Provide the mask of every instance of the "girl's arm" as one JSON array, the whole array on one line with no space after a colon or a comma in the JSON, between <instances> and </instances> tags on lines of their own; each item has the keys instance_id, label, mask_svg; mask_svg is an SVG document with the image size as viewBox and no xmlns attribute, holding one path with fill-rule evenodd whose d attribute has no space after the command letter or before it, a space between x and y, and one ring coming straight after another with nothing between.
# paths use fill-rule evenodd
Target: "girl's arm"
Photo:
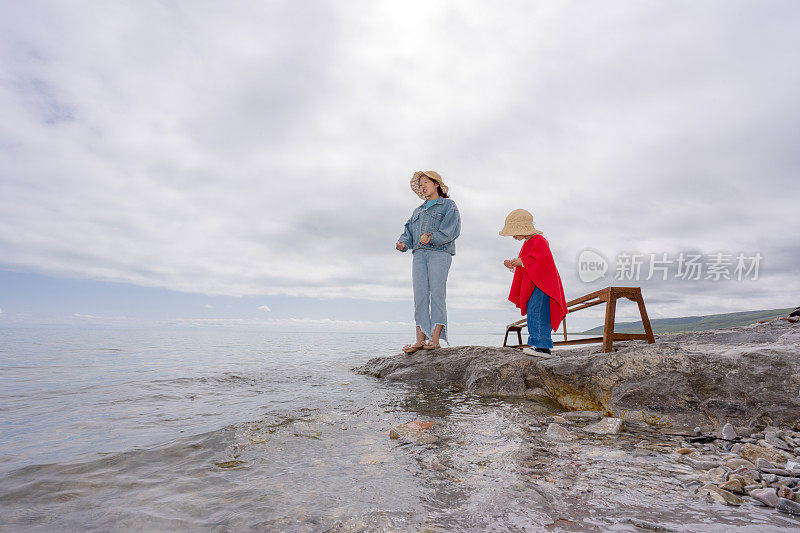
<instances>
[{"instance_id":1,"label":"girl's arm","mask_svg":"<svg viewBox=\"0 0 800 533\"><path fill-rule=\"evenodd\" d=\"M450 202L449 207L442 220L437 231L432 233L430 239L430 243L435 246L439 246L455 240L460 235L461 221L459 212L454 202Z\"/></svg>"},{"instance_id":2,"label":"girl's arm","mask_svg":"<svg viewBox=\"0 0 800 533\"><path fill-rule=\"evenodd\" d=\"M401 251L404 252L408 250L413 247L413 243L411 231L410 226L411 219L409 219L404 226L404 230L398 240L398 243L405 245Z\"/></svg>"}]
</instances>

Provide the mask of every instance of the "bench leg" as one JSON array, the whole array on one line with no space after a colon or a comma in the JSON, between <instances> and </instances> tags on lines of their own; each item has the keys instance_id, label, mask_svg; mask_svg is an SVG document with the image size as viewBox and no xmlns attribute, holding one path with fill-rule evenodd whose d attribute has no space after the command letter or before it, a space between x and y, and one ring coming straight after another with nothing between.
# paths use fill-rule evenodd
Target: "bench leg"
<instances>
[{"instance_id":1,"label":"bench leg","mask_svg":"<svg viewBox=\"0 0 800 533\"><path fill-rule=\"evenodd\" d=\"M641 317L643 326L646 334L648 343L655 343L653 332L651 326L649 319L641 293L637 294L637 302Z\"/></svg>"},{"instance_id":2,"label":"bench leg","mask_svg":"<svg viewBox=\"0 0 800 533\"><path fill-rule=\"evenodd\" d=\"M518 344L521 345L523 344L522 340L521 329L521 327L518 331L517 329L518 341L519 341Z\"/></svg>"},{"instance_id":3,"label":"bench leg","mask_svg":"<svg viewBox=\"0 0 800 533\"><path fill-rule=\"evenodd\" d=\"M603 338L602 351L604 353L610 353L612 350L614 331L615 311L616 298L613 295L609 294L606 310Z\"/></svg>"}]
</instances>

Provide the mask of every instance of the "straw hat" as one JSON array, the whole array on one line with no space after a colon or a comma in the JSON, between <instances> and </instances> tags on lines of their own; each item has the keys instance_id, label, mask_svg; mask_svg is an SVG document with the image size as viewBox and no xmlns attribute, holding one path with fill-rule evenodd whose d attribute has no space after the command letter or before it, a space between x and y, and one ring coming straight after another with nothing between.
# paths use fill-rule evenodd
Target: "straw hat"
<instances>
[{"instance_id":1,"label":"straw hat","mask_svg":"<svg viewBox=\"0 0 800 533\"><path fill-rule=\"evenodd\" d=\"M437 183L445 194L448 194L448 187L444 183L441 177L437 172L428 170L430 171L419 171L415 172L410 182L411 189L424 201L425 197L420 190L419 181L422 176L425 176Z\"/></svg>"},{"instance_id":2,"label":"straw hat","mask_svg":"<svg viewBox=\"0 0 800 533\"><path fill-rule=\"evenodd\" d=\"M508 214L505 220L505 224L499 235L504 236L527 235L542 234L543 232L538 230L534 227L532 214L524 209L517 209Z\"/></svg>"}]
</instances>

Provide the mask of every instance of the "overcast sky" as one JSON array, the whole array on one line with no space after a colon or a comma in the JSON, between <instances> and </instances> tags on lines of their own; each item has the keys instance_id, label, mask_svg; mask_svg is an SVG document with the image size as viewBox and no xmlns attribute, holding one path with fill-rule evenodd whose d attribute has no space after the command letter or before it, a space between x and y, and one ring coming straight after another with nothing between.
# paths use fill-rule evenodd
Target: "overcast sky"
<instances>
[{"instance_id":1,"label":"overcast sky","mask_svg":"<svg viewBox=\"0 0 800 533\"><path fill-rule=\"evenodd\" d=\"M0 12L0 324L41 319L246 321L355 328L412 327L410 256L393 250L403 225L419 201L407 185L414 170L436 169L448 184L464 221L447 288L451 327L494 329L519 317L506 298L510 277L501 260L516 255L520 243L497 235L509 210L527 208L551 244L569 299L610 284L643 286L651 318L800 306L797 206L800 202L800 64L800 3L795 1L545 2L220 2L126 2L4 2ZM673 264L667 279L615 280L616 260L621 253L665 254L674 259L680 252L701 254L706 265L714 253L735 254L762 255L757 279L679 279ZM589 284L579 280L577 257L586 248L597 252L609 262L608 275ZM620 317L634 317L633 306L621 306Z\"/></svg>"}]
</instances>

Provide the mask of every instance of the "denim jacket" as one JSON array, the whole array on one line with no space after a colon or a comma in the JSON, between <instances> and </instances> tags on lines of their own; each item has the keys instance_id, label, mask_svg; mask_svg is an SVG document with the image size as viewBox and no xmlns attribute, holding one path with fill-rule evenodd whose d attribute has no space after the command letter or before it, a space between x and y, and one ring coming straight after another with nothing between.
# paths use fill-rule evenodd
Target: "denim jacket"
<instances>
[{"instance_id":1,"label":"denim jacket","mask_svg":"<svg viewBox=\"0 0 800 533\"><path fill-rule=\"evenodd\" d=\"M461 223L460 215L457 206L452 199L439 198L430 207L425 208L424 203L415 209L410 219L406 222L403 233L397 241L406 245L404 252L408 250L427 249L447 252L454 256L455 252L455 239L460 235ZM423 246L420 242L420 237L426 233L431 233L431 238L429 244Z\"/></svg>"}]
</instances>

